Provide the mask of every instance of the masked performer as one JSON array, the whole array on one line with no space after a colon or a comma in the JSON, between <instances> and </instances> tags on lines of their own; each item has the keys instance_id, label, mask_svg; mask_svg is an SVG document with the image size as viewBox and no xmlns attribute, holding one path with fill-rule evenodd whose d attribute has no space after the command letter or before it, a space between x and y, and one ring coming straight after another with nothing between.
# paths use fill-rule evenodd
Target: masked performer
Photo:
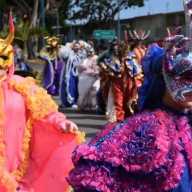
<instances>
[{"instance_id":1,"label":"masked performer","mask_svg":"<svg viewBox=\"0 0 192 192\"><path fill-rule=\"evenodd\" d=\"M14 58L15 70L14 74L19 75L23 77L27 77L29 76L35 78L37 78L37 74L39 74L31 68L30 65L27 64L23 54L23 51L19 46L15 45L14 48Z\"/></svg>"},{"instance_id":2,"label":"masked performer","mask_svg":"<svg viewBox=\"0 0 192 192\"><path fill-rule=\"evenodd\" d=\"M155 90L159 92L159 97L153 102L153 106L147 105L147 110L129 118L120 123L106 126L105 130L87 144L79 146L73 154L73 161L75 165L75 169L70 174L69 181L74 188L75 192L83 192L87 191L92 192L117 192L121 191L138 192L192 192L192 155L191 157L192 145L191 112L192 106L192 53L187 46L189 39L182 36L176 36L167 39L166 47L163 51L160 49L155 60L151 63L150 72L158 75L162 86ZM155 88L161 84L154 84ZM155 45L153 49L159 49ZM153 94L153 90L150 90L151 94Z\"/></svg>"},{"instance_id":3,"label":"masked performer","mask_svg":"<svg viewBox=\"0 0 192 192\"><path fill-rule=\"evenodd\" d=\"M78 106L80 110L96 110L97 108L97 93L100 87L99 70L97 64L97 54L96 56L93 47L90 46L86 48L88 57L78 66L79 76L78 90L79 94L78 102Z\"/></svg>"},{"instance_id":4,"label":"masked performer","mask_svg":"<svg viewBox=\"0 0 192 192\"><path fill-rule=\"evenodd\" d=\"M129 116L133 111L131 107L131 104L135 97L133 94L135 93L134 88L135 84L135 80L141 72L141 68L139 68L134 55L130 54L128 49L128 45L124 43L120 44L116 41L114 41L111 46L110 50L102 55L100 57L98 61L101 69L101 86L104 92L104 96L107 100L107 107L106 112L109 122L121 121L125 119L125 117Z\"/></svg>"},{"instance_id":5,"label":"masked performer","mask_svg":"<svg viewBox=\"0 0 192 192\"><path fill-rule=\"evenodd\" d=\"M13 47L10 45L14 37L14 27L12 17L10 17L10 32L6 39L0 39L0 192L32 191L37 192L68 191L69 187L65 179L69 171L72 167L71 157L71 153L76 146L80 137L77 131L77 126L66 118L63 114L58 112L57 106L45 90L37 86L32 78L25 78L13 75L14 71L14 61Z\"/></svg>"},{"instance_id":6,"label":"masked performer","mask_svg":"<svg viewBox=\"0 0 192 192\"><path fill-rule=\"evenodd\" d=\"M135 30L132 31L134 32L130 31L129 30L129 34L132 40L131 51L133 51L136 57L138 63L141 64L142 60L142 59L145 55L146 51L146 48L144 44L143 45L143 41L147 39L149 37L151 32L150 31L146 32L142 30L141 30L138 32Z\"/></svg>"},{"instance_id":7,"label":"masked performer","mask_svg":"<svg viewBox=\"0 0 192 192\"><path fill-rule=\"evenodd\" d=\"M81 45L78 41L74 41L72 45L72 49L69 53L68 57L65 63L65 68L63 74L63 79L61 96L62 106L65 107L71 107L76 109L77 108L78 94L78 67L79 65L82 61L81 49Z\"/></svg>"},{"instance_id":8,"label":"masked performer","mask_svg":"<svg viewBox=\"0 0 192 192\"><path fill-rule=\"evenodd\" d=\"M64 67L64 63L62 59L60 58L58 54L60 47L59 43L59 39L56 37L47 37L47 47L40 52L40 58L44 60L45 60L46 64L43 73L43 87L47 90L49 94L54 95L59 95L61 87L62 79L62 74L61 76Z\"/></svg>"}]
</instances>

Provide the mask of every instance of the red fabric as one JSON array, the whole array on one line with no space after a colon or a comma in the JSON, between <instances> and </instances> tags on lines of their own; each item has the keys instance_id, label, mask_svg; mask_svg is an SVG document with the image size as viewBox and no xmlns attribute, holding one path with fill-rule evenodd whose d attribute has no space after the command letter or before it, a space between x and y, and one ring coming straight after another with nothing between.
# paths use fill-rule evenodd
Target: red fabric
<instances>
[{"instance_id":1,"label":"red fabric","mask_svg":"<svg viewBox=\"0 0 192 192\"><path fill-rule=\"evenodd\" d=\"M55 191L60 192L66 192L69 186L66 180L67 175L72 168L73 167L71 159L72 150L73 151L77 144L75 137L75 135L66 133L61 134L60 130L56 129L50 124L48 124L46 120L42 120L35 123L33 130L32 138L31 143L31 150L29 166L27 173L22 182L23 188L30 192L31 188L34 192L51 192Z\"/></svg>"},{"instance_id":2,"label":"red fabric","mask_svg":"<svg viewBox=\"0 0 192 192\"><path fill-rule=\"evenodd\" d=\"M130 78L125 81L121 78L113 80L112 89L114 96L114 102L115 106L116 114L117 121L121 121L125 119L129 114L128 106L127 104L131 95L130 91L129 86L131 82Z\"/></svg>"},{"instance_id":3,"label":"red fabric","mask_svg":"<svg viewBox=\"0 0 192 192\"><path fill-rule=\"evenodd\" d=\"M138 87L140 86L141 82L140 80L137 80L130 77L125 74L124 73L122 78L115 78L111 81L113 81L112 85L112 89L114 96L114 102L116 113L116 117L117 121L121 121L128 117L132 114L130 110L128 105L130 100L131 101L132 101L136 99L138 91Z\"/></svg>"},{"instance_id":4,"label":"red fabric","mask_svg":"<svg viewBox=\"0 0 192 192\"><path fill-rule=\"evenodd\" d=\"M14 25L12 13L10 13L9 20L9 29L11 33L14 33L15 30Z\"/></svg>"},{"instance_id":5,"label":"red fabric","mask_svg":"<svg viewBox=\"0 0 192 192\"><path fill-rule=\"evenodd\" d=\"M134 52L136 56L138 62L140 65L143 57L144 57L145 53L146 50L144 48L138 47L134 49Z\"/></svg>"}]
</instances>

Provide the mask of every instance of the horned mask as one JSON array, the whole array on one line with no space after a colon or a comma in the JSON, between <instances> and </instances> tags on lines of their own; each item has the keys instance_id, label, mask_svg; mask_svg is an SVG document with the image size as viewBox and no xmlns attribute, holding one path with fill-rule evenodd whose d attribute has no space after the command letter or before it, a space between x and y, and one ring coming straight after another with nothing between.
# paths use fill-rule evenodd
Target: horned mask
<instances>
[{"instance_id":1,"label":"horned mask","mask_svg":"<svg viewBox=\"0 0 192 192\"><path fill-rule=\"evenodd\" d=\"M13 64L14 58L14 53L12 45L11 45L14 38L14 26L12 14L10 12L9 21L9 33L5 39L1 39L0 37L0 68L2 69L6 69L10 68Z\"/></svg>"}]
</instances>

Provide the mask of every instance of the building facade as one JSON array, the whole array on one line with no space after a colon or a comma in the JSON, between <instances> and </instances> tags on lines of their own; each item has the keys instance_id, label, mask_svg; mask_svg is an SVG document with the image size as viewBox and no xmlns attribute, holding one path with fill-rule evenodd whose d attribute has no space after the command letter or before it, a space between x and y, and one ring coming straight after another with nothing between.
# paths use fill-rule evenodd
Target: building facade
<instances>
[{"instance_id":1,"label":"building facade","mask_svg":"<svg viewBox=\"0 0 192 192\"><path fill-rule=\"evenodd\" d=\"M151 34L150 39L155 40L161 39L166 36L167 30L165 29L169 28L173 29L177 26L183 26L183 31L185 28L185 18L183 4L183 0L146 0L145 2L145 6L140 8L136 7L129 8L121 11L120 13L121 33L121 38L123 38L123 31L126 27L129 30L134 30L134 29L138 30L142 29L143 30L150 30Z\"/></svg>"}]
</instances>

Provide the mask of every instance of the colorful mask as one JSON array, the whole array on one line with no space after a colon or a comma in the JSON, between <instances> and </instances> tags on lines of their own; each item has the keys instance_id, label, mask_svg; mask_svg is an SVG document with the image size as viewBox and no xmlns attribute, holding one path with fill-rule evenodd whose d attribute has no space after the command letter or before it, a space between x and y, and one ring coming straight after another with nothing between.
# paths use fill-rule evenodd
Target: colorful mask
<instances>
[{"instance_id":1,"label":"colorful mask","mask_svg":"<svg viewBox=\"0 0 192 192\"><path fill-rule=\"evenodd\" d=\"M184 52L174 56L168 54L165 61L163 71L164 79L167 87L174 100L179 101L185 101L185 94L188 93L192 93L192 53L190 52ZM168 64L169 66L169 67L167 66ZM171 69L170 67L171 65Z\"/></svg>"},{"instance_id":2,"label":"colorful mask","mask_svg":"<svg viewBox=\"0 0 192 192\"><path fill-rule=\"evenodd\" d=\"M13 65L14 61L14 55L13 48L11 44L14 38L14 28L13 19L11 15L10 14L9 23L9 32L8 36L4 39L0 39L0 68L3 69L7 69L11 67Z\"/></svg>"},{"instance_id":3,"label":"colorful mask","mask_svg":"<svg viewBox=\"0 0 192 192\"><path fill-rule=\"evenodd\" d=\"M56 48L58 46L59 42L59 38L58 38L55 36L50 36L52 37L46 36L48 37L45 37L47 43L47 47Z\"/></svg>"},{"instance_id":4,"label":"colorful mask","mask_svg":"<svg viewBox=\"0 0 192 192\"><path fill-rule=\"evenodd\" d=\"M169 92L172 96L175 101L187 101L186 94L191 94L192 92L192 50L190 46L191 46L191 29L190 29L191 19L189 18L190 20L186 20L186 25L189 30L187 34L188 37L184 37L183 35L171 34L171 32L165 40L166 42L165 51L166 49L166 54L164 63L163 68L163 74L166 86ZM190 14L190 13L192 1L184 0L184 4L186 16L186 19Z\"/></svg>"}]
</instances>

